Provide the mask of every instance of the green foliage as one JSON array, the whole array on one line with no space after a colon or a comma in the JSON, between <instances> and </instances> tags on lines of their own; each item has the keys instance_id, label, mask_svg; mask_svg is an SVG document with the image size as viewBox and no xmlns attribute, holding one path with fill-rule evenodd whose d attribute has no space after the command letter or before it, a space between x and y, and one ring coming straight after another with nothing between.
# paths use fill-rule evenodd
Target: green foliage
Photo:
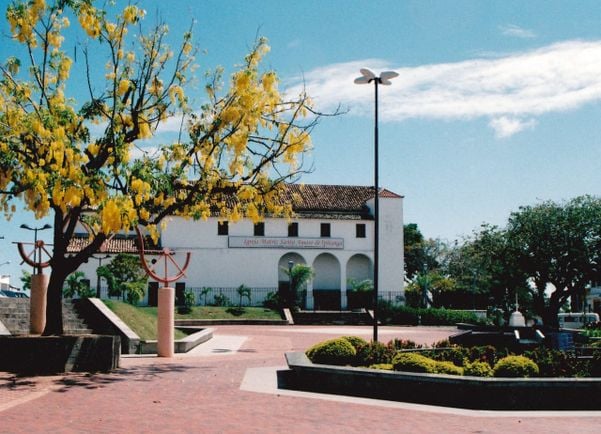
<instances>
[{"instance_id":1,"label":"green foliage","mask_svg":"<svg viewBox=\"0 0 601 434\"><path fill-rule=\"evenodd\" d=\"M417 353L399 353L392 359L392 364L395 371L402 371L422 373L435 373L436 369L436 361L432 359Z\"/></svg>"},{"instance_id":2,"label":"green foliage","mask_svg":"<svg viewBox=\"0 0 601 434\"><path fill-rule=\"evenodd\" d=\"M458 366L451 362L447 361L438 361L435 366L435 371L433 372L437 374L456 375L460 376L464 374L464 371L462 367Z\"/></svg>"},{"instance_id":3,"label":"green foliage","mask_svg":"<svg viewBox=\"0 0 601 434\"><path fill-rule=\"evenodd\" d=\"M590 362L589 372L591 377L601 377L601 351L596 351L593 355L593 356Z\"/></svg>"},{"instance_id":4,"label":"green foliage","mask_svg":"<svg viewBox=\"0 0 601 434\"><path fill-rule=\"evenodd\" d=\"M305 354L314 363L320 364L341 365L346 365L351 364L356 354L356 351L352 344L345 338L335 338L317 344L307 350Z\"/></svg>"},{"instance_id":5,"label":"green foliage","mask_svg":"<svg viewBox=\"0 0 601 434\"><path fill-rule=\"evenodd\" d=\"M199 299L201 297L203 297L203 305L206 306L207 306L207 298L208 294L212 291L212 288L210 287L202 287L200 291Z\"/></svg>"},{"instance_id":6,"label":"green foliage","mask_svg":"<svg viewBox=\"0 0 601 434\"><path fill-rule=\"evenodd\" d=\"M250 305L251 299L251 289L248 287L242 284L236 290L239 296L239 301L238 308L242 308L242 300L243 298L247 298Z\"/></svg>"},{"instance_id":7,"label":"green foliage","mask_svg":"<svg viewBox=\"0 0 601 434\"><path fill-rule=\"evenodd\" d=\"M564 377L585 376L589 376L589 366L583 361L572 355L562 351L550 349L542 346L533 350L524 352L524 355L535 362L539 369L539 376L544 377Z\"/></svg>"},{"instance_id":8,"label":"green foliage","mask_svg":"<svg viewBox=\"0 0 601 434\"><path fill-rule=\"evenodd\" d=\"M278 293L274 292L269 292L266 296L262 303L265 308L272 309L281 309L283 305L282 301Z\"/></svg>"},{"instance_id":9,"label":"green foliage","mask_svg":"<svg viewBox=\"0 0 601 434\"><path fill-rule=\"evenodd\" d=\"M106 279L109 290L109 296L120 296L131 304L136 304L143 298L148 278L142 267L138 256L124 253L118 253L109 264L97 268L97 275Z\"/></svg>"},{"instance_id":10,"label":"green foliage","mask_svg":"<svg viewBox=\"0 0 601 434\"><path fill-rule=\"evenodd\" d=\"M282 267L282 271L289 277L291 286L290 291L286 300L280 300L284 302L284 306L293 308L301 305L301 292L306 288L306 284L313 278L315 273L311 267L305 264L295 264L290 271L288 268Z\"/></svg>"},{"instance_id":11,"label":"green foliage","mask_svg":"<svg viewBox=\"0 0 601 434\"><path fill-rule=\"evenodd\" d=\"M220 292L214 295L214 300L213 305L216 306L228 306L231 304L229 298L224 294Z\"/></svg>"},{"instance_id":12,"label":"green foliage","mask_svg":"<svg viewBox=\"0 0 601 434\"><path fill-rule=\"evenodd\" d=\"M406 339L393 338L392 340L388 342L387 346L392 350L396 352L397 351L407 349L414 349L421 348L422 346L415 343L414 341Z\"/></svg>"},{"instance_id":13,"label":"green foliage","mask_svg":"<svg viewBox=\"0 0 601 434\"><path fill-rule=\"evenodd\" d=\"M191 312L192 308L195 304L195 297L193 292L191 291L186 290L184 293L184 298L183 302L184 302L182 306L178 306L177 311L178 309L178 313L183 314L187 314Z\"/></svg>"},{"instance_id":14,"label":"green foliage","mask_svg":"<svg viewBox=\"0 0 601 434\"><path fill-rule=\"evenodd\" d=\"M374 369L391 371L394 370L393 367L394 366L390 363L377 363L379 364L374 364L369 366L370 369Z\"/></svg>"},{"instance_id":15,"label":"green foliage","mask_svg":"<svg viewBox=\"0 0 601 434\"><path fill-rule=\"evenodd\" d=\"M371 292L374 288L372 279L365 279L360 281L355 279L348 279L347 286L348 291L355 292Z\"/></svg>"},{"instance_id":16,"label":"green foliage","mask_svg":"<svg viewBox=\"0 0 601 434\"><path fill-rule=\"evenodd\" d=\"M389 363L391 362L396 352L395 350L388 346L376 341L372 341L358 348L356 358L354 364L358 366L369 366L374 364Z\"/></svg>"},{"instance_id":17,"label":"green foliage","mask_svg":"<svg viewBox=\"0 0 601 434\"><path fill-rule=\"evenodd\" d=\"M467 376L486 377L490 377L493 375L493 371L491 367L487 362L479 361L470 362L466 360L463 365L464 370L463 375Z\"/></svg>"},{"instance_id":18,"label":"green foliage","mask_svg":"<svg viewBox=\"0 0 601 434\"><path fill-rule=\"evenodd\" d=\"M391 303L387 301L381 301L379 304L379 319L383 324L406 325L454 325L461 322L463 323L480 324L484 322L471 312L457 310L430 308L426 309L409 307Z\"/></svg>"},{"instance_id":19,"label":"green foliage","mask_svg":"<svg viewBox=\"0 0 601 434\"><path fill-rule=\"evenodd\" d=\"M65 298L72 298L76 296L83 298L95 297L95 292L91 289L89 285L89 281L85 281L85 274L80 271L75 271L68 276L65 281L65 286L63 289L63 294Z\"/></svg>"},{"instance_id":20,"label":"green foliage","mask_svg":"<svg viewBox=\"0 0 601 434\"><path fill-rule=\"evenodd\" d=\"M530 359L524 356L511 355L501 359L495 365L493 369L493 373L495 377L506 377L517 378L538 376L539 372L539 369L536 363Z\"/></svg>"},{"instance_id":21,"label":"green foliage","mask_svg":"<svg viewBox=\"0 0 601 434\"><path fill-rule=\"evenodd\" d=\"M343 338L350 342L357 351L359 348L368 344L368 342L362 338L355 336L343 336Z\"/></svg>"},{"instance_id":22,"label":"green foliage","mask_svg":"<svg viewBox=\"0 0 601 434\"><path fill-rule=\"evenodd\" d=\"M22 291L31 290L31 278L32 274L25 270L22 270L22 274L20 278L20 280L22 284Z\"/></svg>"}]
</instances>

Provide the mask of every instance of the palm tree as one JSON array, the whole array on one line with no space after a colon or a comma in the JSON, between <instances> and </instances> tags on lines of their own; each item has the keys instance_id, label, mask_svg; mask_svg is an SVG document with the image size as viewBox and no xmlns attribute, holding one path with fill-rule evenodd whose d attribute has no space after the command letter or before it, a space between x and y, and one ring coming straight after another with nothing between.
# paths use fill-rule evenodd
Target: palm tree
<instances>
[{"instance_id":1,"label":"palm tree","mask_svg":"<svg viewBox=\"0 0 601 434\"><path fill-rule=\"evenodd\" d=\"M287 304L293 306L297 306L300 304L299 293L306 288L306 284L314 277L314 272L310 266L303 264L295 264L290 270L286 268L282 267L283 272L290 278L290 298Z\"/></svg>"}]
</instances>

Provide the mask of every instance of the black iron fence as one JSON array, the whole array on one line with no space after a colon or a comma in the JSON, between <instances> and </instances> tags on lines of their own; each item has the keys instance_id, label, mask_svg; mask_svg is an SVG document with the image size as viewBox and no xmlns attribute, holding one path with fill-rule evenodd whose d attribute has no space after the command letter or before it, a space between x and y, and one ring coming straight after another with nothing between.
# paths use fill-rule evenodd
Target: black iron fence
<instances>
[{"instance_id":1,"label":"black iron fence","mask_svg":"<svg viewBox=\"0 0 601 434\"><path fill-rule=\"evenodd\" d=\"M242 301L242 306L263 306L263 302L268 298L274 296L278 293L278 289L274 287L250 288L250 299L244 295L241 301L237 287L185 287L185 291L194 293L195 305L202 306L236 306ZM341 290L322 290L314 289L313 293L315 310L341 310ZM362 308L372 308L373 300L371 293L352 292L347 290L347 309ZM397 291L379 291L378 296L379 300L397 304L404 304L404 297ZM102 299L122 299L122 296L109 297L107 287L101 287L100 294ZM301 306L305 308L306 291L302 291L298 296ZM140 305L154 304L149 302L149 291L147 290L144 298L140 301Z\"/></svg>"}]
</instances>

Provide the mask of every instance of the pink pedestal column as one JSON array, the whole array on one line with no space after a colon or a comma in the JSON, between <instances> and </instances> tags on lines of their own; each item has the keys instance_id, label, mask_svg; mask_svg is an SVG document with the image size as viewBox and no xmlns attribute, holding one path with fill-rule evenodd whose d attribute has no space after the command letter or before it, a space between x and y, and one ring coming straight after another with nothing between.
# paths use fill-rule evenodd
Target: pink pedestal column
<instances>
[{"instance_id":1,"label":"pink pedestal column","mask_svg":"<svg viewBox=\"0 0 601 434\"><path fill-rule=\"evenodd\" d=\"M49 275L43 274L33 274L31 277L30 311L30 334L42 334L46 324L47 291L49 280Z\"/></svg>"},{"instance_id":2,"label":"pink pedestal column","mask_svg":"<svg viewBox=\"0 0 601 434\"><path fill-rule=\"evenodd\" d=\"M174 312L175 292L174 288L165 287L158 289L157 334L157 353L159 357L174 357Z\"/></svg>"}]
</instances>

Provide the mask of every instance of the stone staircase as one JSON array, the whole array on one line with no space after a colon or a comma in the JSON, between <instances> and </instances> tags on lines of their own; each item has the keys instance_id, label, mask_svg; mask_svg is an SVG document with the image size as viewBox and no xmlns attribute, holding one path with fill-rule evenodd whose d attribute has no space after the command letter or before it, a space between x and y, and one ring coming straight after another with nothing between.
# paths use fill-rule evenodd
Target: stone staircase
<instances>
[{"instance_id":1,"label":"stone staircase","mask_svg":"<svg viewBox=\"0 0 601 434\"><path fill-rule=\"evenodd\" d=\"M0 320L12 335L25 335L29 334L29 299L21 298L0 298ZM94 331L88 327L85 321L79 314L76 307L76 303L70 300L63 300L63 326L65 335L73 335L90 334Z\"/></svg>"},{"instance_id":2,"label":"stone staircase","mask_svg":"<svg viewBox=\"0 0 601 434\"><path fill-rule=\"evenodd\" d=\"M360 311L299 311L293 313L294 324L299 325L369 325L373 324L373 320L367 311L362 310Z\"/></svg>"}]
</instances>

